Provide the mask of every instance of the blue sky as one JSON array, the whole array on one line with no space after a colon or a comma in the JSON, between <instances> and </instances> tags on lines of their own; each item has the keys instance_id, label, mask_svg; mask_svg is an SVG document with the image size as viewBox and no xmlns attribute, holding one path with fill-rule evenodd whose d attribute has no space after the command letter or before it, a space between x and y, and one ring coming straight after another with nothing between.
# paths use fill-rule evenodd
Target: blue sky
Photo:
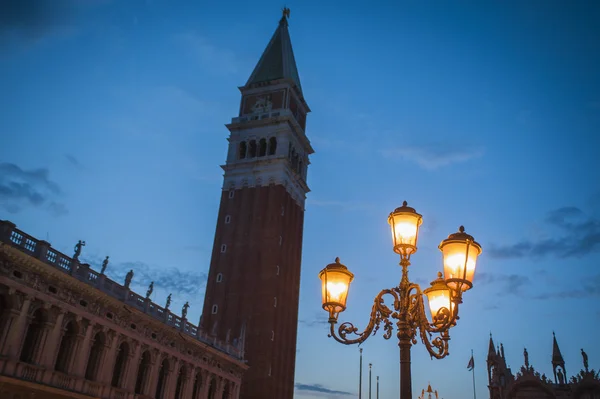
<instances>
[{"instance_id":1,"label":"blue sky","mask_svg":"<svg viewBox=\"0 0 600 399\"><path fill-rule=\"evenodd\" d=\"M490 2L477 1L323 2L306 0L286 2L291 9L290 33L306 99L312 109L306 130L315 150L307 176L311 191L306 206L296 378L298 398L349 398L358 396L358 348L341 345L327 338L326 313L320 309L318 271L337 256L355 273L346 312L339 317L365 327L374 295L399 281L400 271L391 244L386 216L405 199L425 217L409 277L425 286L442 269L438 243L462 224L483 246L474 288L465 295L459 323L451 332L450 357L431 361L422 343L412 348L414 397L429 383L446 399L472 396L471 375L466 368L472 348L475 354L477 395L487 397L485 359L490 330L497 344L503 341L509 365L516 371L523 363L522 350L526 345L534 368L551 375L552 330L556 332L570 376L582 367L580 348L587 350L591 367L600 368L600 351L594 338L600 322L600 43L600 7L596 2L522 1ZM87 240L82 257L98 268L105 255L111 255L108 275L121 280L129 268L135 268L134 287L143 294L150 280L156 280L153 299L161 304L172 291L174 310L190 300L189 319L199 319L218 209L228 132L224 125L239 111L239 87L245 83L277 25L283 3L267 0L260 2L75 1L37 2L47 7L27 8L33 0L0 13L0 217L70 255L77 239ZM381 398L399 395L397 342L376 336L364 343L365 389L368 362L381 380Z\"/></svg>"}]
</instances>

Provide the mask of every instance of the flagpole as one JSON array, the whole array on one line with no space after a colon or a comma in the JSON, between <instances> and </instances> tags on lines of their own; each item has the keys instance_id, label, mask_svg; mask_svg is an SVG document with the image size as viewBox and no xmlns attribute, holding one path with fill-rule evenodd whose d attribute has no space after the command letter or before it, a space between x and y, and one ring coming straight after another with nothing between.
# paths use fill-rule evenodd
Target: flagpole
<instances>
[{"instance_id":1,"label":"flagpole","mask_svg":"<svg viewBox=\"0 0 600 399\"><path fill-rule=\"evenodd\" d=\"M362 397L362 356L363 348L360 348L360 362L359 371L359 399L363 398Z\"/></svg>"},{"instance_id":2,"label":"flagpole","mask_svg":"<svg viewBox=\"0 0 600 399\"><path fill-rule=\"evenodd\" d=\"M476 399L476 395L475 382L475 375L474 370L475 366L474 365L474 361L473 364L472 372L473 380L473 389L474 399ZM473 349L472 351L472 360L473 358Z\"/></svg>"}]
</instances>

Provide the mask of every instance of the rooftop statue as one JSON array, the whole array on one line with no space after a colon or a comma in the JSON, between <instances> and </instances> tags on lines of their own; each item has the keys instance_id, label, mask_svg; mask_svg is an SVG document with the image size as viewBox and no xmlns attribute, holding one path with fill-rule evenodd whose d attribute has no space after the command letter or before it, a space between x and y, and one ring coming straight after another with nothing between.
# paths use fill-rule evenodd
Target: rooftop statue
<instances>
[{"instance_id":1,"label":"rooftop statue","mask_svg":"<svg viewBox=\"0 0 600 399\"><path fill-rule=\"evenodd\" d=\"M152 293L153 293L153 289L154 283L153 280L150 284L146 293L146 299L149 299Z\"/></svg>"},{"instance_id":2,"label":"rooftop statue","mask_svg":"<svg viewBox=\"0 0 600 399\"><path fill-rule=\"evenodd\" d=\"M109 255L108 257L107 255L102 264L101 273L103 275L105 273L107 266L109 262Z\"/></svg>"},{"instance_id":3,"label":"rooftop statue","mask_svg":"<svg viewBox=\"0 0 600 399\"><path fill-rule=\"evenodd\" d=\"M85 241L79 240L77 244L75 245L74 250L75 252L73 256L73 260L78 260L79 256L81 253L82 247L86 245Z\"/></svg>"},{"instance_id":4,"label":"rooftop statue","mask_svg":"<svg viewBox=\"0 0 600 399\"><path fill-rule=\"evenodd\" d=\"M125 278L125 282L124 284L125 288L129 288L130 285L134 274L133 270L130 270L127 274Z\"/></svg>"}]
</instances>

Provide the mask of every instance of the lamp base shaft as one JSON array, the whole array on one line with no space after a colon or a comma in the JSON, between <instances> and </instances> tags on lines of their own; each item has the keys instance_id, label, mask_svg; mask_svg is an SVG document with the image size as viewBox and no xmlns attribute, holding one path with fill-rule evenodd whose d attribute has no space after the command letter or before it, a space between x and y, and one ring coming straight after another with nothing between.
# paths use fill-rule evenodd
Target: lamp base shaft
<instances>
[{"instance_id":1,"label":"lamp base shaft","mask_svg":"<svg viewBox=\"0 0 600 399\"><path fill-rule=\"evenodd\" d=\"M411 347L412 345L409 339L401 339L399 344L400 350L400 399L412 399L412 392L411 369Z\"/></svg>"}]
</instances>

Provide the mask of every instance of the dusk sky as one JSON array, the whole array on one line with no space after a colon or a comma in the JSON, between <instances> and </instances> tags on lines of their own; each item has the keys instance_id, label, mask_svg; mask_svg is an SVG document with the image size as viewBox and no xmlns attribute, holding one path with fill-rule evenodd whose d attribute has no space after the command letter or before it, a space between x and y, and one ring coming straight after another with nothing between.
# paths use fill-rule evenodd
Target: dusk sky
<instances>
[{"instance_id":1,"label":"dusk sky","mask_svg":"<svg viewBox=\"0 0 600 399\"><path fill-rule=\"evenodd\" d=\"M359 347L342 345L328 337L327 313L321 309L319 271L337 256L355 275L346 310L339 318L365 328L375 294L400 282L399 258L393 253L387 215L404 200L424 216L418 249L408 275L425 288L442 268L438 243L462 224L483 247L472 290L465 294L458 325L451 330L450 356L432 361L420 341L412 350L413 397L430 383L444 399L472 398L472 375L466 368L472 349L475 356L477 397L489 398L485 362L490 331L497 345L503 342L509 366L516 372L523 363L524 346L535 369L551 376L552 331L556 332L570 378L582 368L581 347L589 354L590 368L600 369L600 190L600 1L393 1L385 2L325 1L252 2L63 0L0 2L0 217L70 256L78 239L87 241L81 257L98 271L103 257L111 255L107 275L121 283L127 270L134 268L133 288L143 294L151 280L156 282L152 299L162 305L171 291L175 310L190 301L189 319L197 324L201 312L216 223L229 130L224 127L239 112L239 86L244 85L277 26L284 4L291 9L289 28L305 98L311 108L306 131L315 151L310 160L305 220L296 373L296 398L355 398L358 394ZM363 397L367 397L368 363L373 363L373 381L380 375L380 398L398 398L399 353L395 336L387 342L379 334L364 343Z\"/></svg>"}]
</instances>

